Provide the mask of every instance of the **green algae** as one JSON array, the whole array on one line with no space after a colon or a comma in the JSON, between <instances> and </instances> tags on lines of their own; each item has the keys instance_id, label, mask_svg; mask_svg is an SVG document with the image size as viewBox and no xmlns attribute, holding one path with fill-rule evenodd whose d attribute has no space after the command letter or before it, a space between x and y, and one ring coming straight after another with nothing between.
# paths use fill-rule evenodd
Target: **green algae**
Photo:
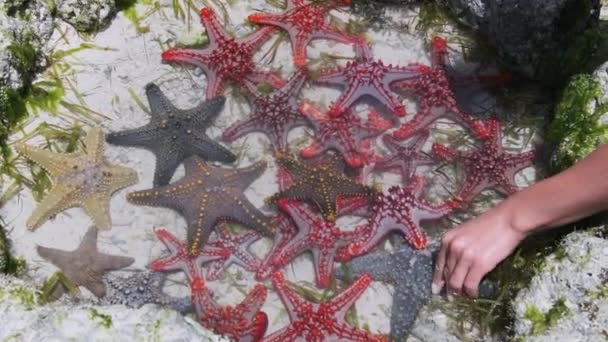
<instances>
[{"instance_id":1,"label":"green algae","mask_svg":"<svg viewBox=\"0 0 608 342\"><path fill-rule=\"evenodd\" d=\"M91 320L95 320L102 326L108 329L112 327L112 319L110 315L103 314L99 312L95 309L90 307L89 312L89 316Z\"/></svg>"},{"instance_id":2,"label":"green algae","mask_svg":"<svg viewBox=\"0 0 608 342\"><path fill-rule=\"evenodd\" d=\"M0 274L6 274L16 276L22 275L25 271L26 264L24 258L16 258L12 256L10 250L11 248L10 241L7 236L5 229L0 221Z\"/></svg>"},{"instance_id":3,"label":"green algae","mask_svg":"<svg viewBox=\"0 0 608 342\"><path fill-rule=\"evenodd\" d=\"M563 317L567 315L570 311L566 304L565 305L566 300L564 297L560 297L555 301L550 309L545 313L533 305L528 305L524 317L532 323L532 328L530 333L533 335L537 335L541 334L550 328L556 325L557 322Z\"/></svg>"},{"instance_id":4,"label":"green algae","mask_svg":"<svg viewBox=\"0 0 608 342\"><path fill-rule=\"evenodd\" d=\"M601 144L608 140L608 127L601 124L600 119L608 110L608 102L590 109L590 105L603 95L600 82L591 75L576 75L564 90L555 110L554 118L548 129L546 137L547 142L556 146L550 165L550 172L556 173L571 166L595 150Z\"/></svg>"},{"instance_id":5,"label":"green algae","mask_svg":"<svg viewBox=\"0 0 608 342\"><path fill-rule=\"evenodd\" d=\"M29 310L39 305L39 297L38 292L27 287L20 285L12 285L8 287L0 290L0 297L9 296L18 302L22 305Z\"/></svg>"}]
</instances>

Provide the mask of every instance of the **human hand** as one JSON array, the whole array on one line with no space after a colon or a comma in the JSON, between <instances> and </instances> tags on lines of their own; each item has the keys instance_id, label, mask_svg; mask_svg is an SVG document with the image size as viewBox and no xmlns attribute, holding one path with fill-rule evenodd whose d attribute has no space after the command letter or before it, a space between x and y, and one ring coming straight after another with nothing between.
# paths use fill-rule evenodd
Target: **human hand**
<instances>
[{"instance_id":1,"label":"human hand","mask_svg":"<svg viewBox=\"0 0 608 342\"><path fill-rule=\"evenodd\" d=\"M511 211L507 205L500 205L477 217L445 233L443 237L439 253L436 262L436 266L433 281L433 293L438 294L445 284L448 294L467 295L473 297L477 297L479 293L478 287L481 279L499 263L512 253L519 243L528 235L515 227L512 223Z\"/></svg>"}]
</instances>

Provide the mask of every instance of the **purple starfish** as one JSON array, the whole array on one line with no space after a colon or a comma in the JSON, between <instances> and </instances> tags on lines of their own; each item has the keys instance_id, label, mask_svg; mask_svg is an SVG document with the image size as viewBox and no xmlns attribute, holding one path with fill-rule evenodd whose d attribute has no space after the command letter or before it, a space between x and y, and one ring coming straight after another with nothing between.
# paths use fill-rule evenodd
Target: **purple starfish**
<instances>
[{"instance_id":1,"label":"purple starfish","mask_svg":"<svg viewBox=\"0 0 608 342\"><path fill-rule=\"evenodd\" d=\"M414 174L417 166L430 165L434 163L433 157L429 155L421 150L429 135L429 130L423 130L420 134L412 138L406 144L401 144L390 135L383 135L383 142L390 152L387 156L375 162L374 166L374 170L381 171L397 170L401 174L403 183L407 183Z\"/></svg>"},{"instance_id":2,"label":"purple starfish","mask_svg":"<svg viewBox=\"0 0 608 342\"><path fill-rule=\"evenodd\" d=\"M201 68L207 76L208 84L206 94L208 99L222 95L226 81L230 80L240 83L246 80L256 83L266 82L278 88L285 82L275 75L257 70L252 59L256 49L266 42L275 29L270 27L262 28L243 38L234 38L224 30L211 9L205 7L201 9L200 14L201 23L206 29L209 41L208 46L202 49L173 49L163 52L162 59L167 62L179 62L193 65Z\"/></svg>"},{"instance_id":3,"label":"purple starfish","mask_svg":"<svg viewBox=\"0 0 608 342\"><path fill-rule=\"evenodd\" d=\"M372 216L369 222L370 231L362 242L355 242L348 247L348 252L351 257L366 254L389 234L395 231L401 232L408 243L416 249L424 249L429 239L422 229L420 223L426 220L435 220L443 217L448 214L457 206L456 201L450 200L440 205L432 205L420 197L424 189L424 178L415 175L406 187L394 186L389 189L387 194L378 194L372 204L370 209Z\"/></svg>"},{"instance_id":4,"label":"purple starfish","mask_svg":"<svg viewBox=\"0 0 608 342\"><path fill-rule=\"evenodd\" d=\"M212 262L207 275L207 280L214 280L218 279L221 271L233 264L236 264L251 272L256 272L261 266L262 261L252 253L248 249L250 245L259 240L262 236L257 233L252 231L237 236L230 233L224 223L215 229L216 235L215 239L211 239L208 246L229 250L229 254L224 258ZM204 251L207 246L205 246Z\"/></svg>"},{"instance_id":5,"label":"purple starfish","mask_svg":"<svg viewBox=\"0 0 608 342\"><path fill-rule=\"evenodd\" d=\"M315 132L312 143L307 147L301 150L301 156L305 158L311 158L316 157L331 149L338 151L350 167L357 168L361 167L370 159L373 152L369 147L366 151L362 146L365 140L375 137L381 134L393 124L389 122L381 119L378 114L370 111L367 123L363 123L359 117L350 110L346 110L340 117L333 117L320 111L314 106L305 102L300 107L302 112L310 119L313 124Z\"/></svg>"},{"instance_id":6,"label":"purple starfish","mask_svg":"<svg viewBox=\"0 0 608 342\"><path fill-rule=\"evenodd\" d=\"M276 14L256 13L249 16L248 20L254 23L261 24L271 25L280 27L287 31L290 37L293 53L294 64L298 67L304 67L306 64L306 48L310 41L314 39L326 39L335 40L346 44L358 42L362 39L339 32L331 26L327 18L329 11L338 6L345 3L347 1L331 0L323 4L314 1L308 4L303 0L286 0L287 7L284 13L280 14Z\"/></svg>"},{"instance_id":7,"label":"purple starfish","mask_svg":"<svg viewBox=\"0 0 608 342\"><path fill-rule=\"evenodd\" d=\"M308 120L300 111L297 104L297 96L307 78L306 73L302 71L298 71L291 77L283 87L269 95L262 94L254 83L246 79L243 83L252 94L252 114L247 118L237 122L225 130L222 137L226 141L231 142L245 135L255 132L263 132L268 136L275 152L283 152L287 151L288 142L287 141L289 131L295 127L300 126L307 126L311 124Z\"/></svg>"},{"instance_id":8,"label":"purple starfish","mask_svg":"<svg viewBox=\"0 0 608 342\"><path fill-rule=\"evenodd\" d=\"M501 123L495 118L490 118L487 124L489 134L488 138L484 140L481 147L475 151L461 153L439 144L434 144L432 149L435 156L442 160L453 160L460 159L464 165L465 175L464 181L458 196L461 201L466 202L470 201L485 189L492 188L505 195L510 195L516 192L518 188L514 180L515 174L525 168L532 165L535 155L535 151L530 151L516 154L506 153L502 145Z\"/></svg>"},{"instance_id":9,"label":"purple starfish","mask_svg":"<svg viewBox=\"0 0 608 342\"><path fill-rule=\"evenodd\" d=\"M384 65L381 60L374 60L369 45L362 43L355 46L357 57L354 61L350 62L344 67L339 67L332 70L322 71L316 80L322 83L345 86L345 90L332 106L329 112L331 116L338 116L347 111L356 101L364 96L371 96L388 108L393 114L399 117L405 116L406 112L405 106L401 102L400 96L391 90L390 86L395 82L419 77L420 73L418 66L412 66L404 67L389 65Z\"/></svg>"}]
</instances>

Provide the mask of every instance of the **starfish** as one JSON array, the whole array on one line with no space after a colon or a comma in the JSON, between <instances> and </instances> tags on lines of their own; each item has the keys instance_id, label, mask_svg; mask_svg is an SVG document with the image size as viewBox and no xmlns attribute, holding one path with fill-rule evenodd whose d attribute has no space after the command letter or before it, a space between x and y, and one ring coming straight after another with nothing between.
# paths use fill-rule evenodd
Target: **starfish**
<instances>
[{"instance_id":1,"label":"starfish","mask_svg":"<svg viewBox=\"0 0 608 342\"><path fill-rule=\"evenodd\" d=\"M308 250L312 252L313 260L315 267L315 281L318 287L325 288L330 284L335 256L338 250L357 240L363 234L362 229L367 227L359 227L351 231L343 231L333 222L329 222L325 220L318 214L305 205L295 201L282 199L284 200L279 200L279 207L289 215L297 227L298 233L287 243L282 248L279 252L274 255L273 263L280 265L284 265L288 263L301 253Z\"/></svg>"},{"instance_id":2,"label":"starfish","mask_svg":"<svg viewBox=\"0 0 608 342\"><path fill-rule=\"evenodd\" d=\"M433 274L433 258L429 250L416 250L403 243L399 248L390 252L385 251L372 253L355 259L351 262L346 272L341 269L336 269L336 278L343 280L352 277L358 277L364 274L368 274L376 281L388 283L394 287L393 301L390 325L390 336L392 341L405 341L421 307L431 298L431 285Z\"/></svg>"},{"instance_id":3,"label":"starfish","mask_svg":"<svg viewBox=\"0 0 608 342\"><path fill-rule=\"evenodd\" d=\"M166 230L160 229L155 231L158 237L170 251L170 255L156 260L151 263L151 269L164 272L178 270L185 273L189 281L191 289L191 299L197 314L203 325L219 334L225 335L237 341L259 341L265 333L268 323L267 315L260 310L267 296L266 288L257 284L241 303L234 307L229 306L225 307L220 306L213 298L213 293L207 287L202 275L201 264L206 261L201 255L193 256L187 249L185 244L177 239Z\"/></svg>"},{"instance_id":4,"label":"starfish","mask_svg":"<svg viewBox=\"0 0 608 342\"><path fill-rule=\"evenodd\" d=\"M420 221L439 219L450 213L457 205L455 201L450 200L440 205L432 205L420 197L424 189L424 178L415 175L407 187L397 186L390 187L387 194L378 194L372 203L370 211L372 215L369 222L370 229L364 241L351 244L348 248L351 257L367 253L381 241L385 236L394 231L401 232L408 243L416 249L422 249L426 247L428 238L421 228Z\"/></svg>"},{"instance_id":5,"label":"starfish","mask_svg":"<svg viewBox=\"0 0 608 342\"><path fill-rule=\"evenodd\" d=\"M44 222L58 213L72 207L82 206L99 230L107 230L111 229L110 202L111 195L115 192L136 183L138 178L136 172L130 168L109 164L104 157L104 147L103 134L99 128L93 128L87 135L84 143L86 148L86 152L69 153L63 154L51 152L21 144L16 145L16 150L39 165L50 174L53 181L53 186L48 194L31 215L26 224L29 230L34 230L41 226Z\"/></svg>"},{"instance_id":6,"label":"starfish","mask_svg":"<svg viewBox=\"0 0 608 342\"><path fill-rule=\"evenodd\" d=\"M207 280L218 280L221 271L233 264L236 264L251 272L256 272L261 266L262 262L259 258L249 251L250 245L262 238L257 232L248 232L237 236L230 233L225 224L223 224L216 229L216 238L209 241L209 246L227 250L229 255L219 260L212 262L207 275Z\"/></svg>"},{"instance_id":7,"label":"starfish","mask_svg":"<svg viewBox=\"0 0 608 342\"><path fill-rule=\"evenodd\" d=\"M228 169L212 167L198 157L191 157L185 161L186 176L178 181L169 185L148 190L129 193L126 199L135 204L165 207L173 209L181 213L188 224L188 242L191 255L196 255L200 249L207 244L210 235L215 225L226 220L238 223L255 230L264 235L271 236L272 232L267 217L250 203L244 194L244 190L265 170L266 166L265 162L260 162L246 168L236 169Z\"/></svg>"},{"instance_id":8,"label":"starfish","mask_svg":"<svg viewBox=\"0 0 608 342\"><path fill-rule=\"evenodd\" d=\"M198 107L187 110L181 110L172 105L162 92L159 87L154 84L148 84L145 89L151 109L151 121L143 127L109 134L106 139L108 143L125 146L140 146L148 149L156 155L156 168L154 176L154 185L159 186L168 184L179 164L192 155L198 156L205 160L231 163L236 160L235 155L209 138L205 132L211 125L213 121L220 113L225 102L225 98L220 96L201 103Z\"/></svg>"},{"instance_id":9,"label":"starfish","mask_svg":"<svg viewBox=\"0 0 608 342\"><path fill-rule=\"evenodd\" d=\"M340 5L340 1L336 0L329 1L329 3L322 4L313 2L307 4L304 0L287 0L287 7L284 13L278 14L256 13L249 16L248 20L254 23L276 26L280 27L287 31L290 37L293 53L294 64L298 67L304 67L306 64L306 48L310 41L316 39L328 39L347 44L361 41L361 38L352 36L339 32L333 28L327 19L329 11Z\"/></svg>"},{"instance_id":10,"label":"starfish","mask_svg":"<svg viewBox=\"0 0 608 342\"><path fill-rule=\"evenodd\" d=\"M86 233L77 249L73 251L67 251L51 248L41 246L37 246L37 251L40 256L49 261L61 270L66 277L76 286L83 286L96 296L100 298L105 296L106 292L106 287L102 277L108 272L121 269L127 267L133 263L134 259L130 257L112 255L100 253L97 248L97 231L95 227L90 227Z\"/></svg>"},{"instance_id":11,"label":"starfish","mask_svg":"<svg viewBox=\"0 0 608 342\"><path fill-rule=\"evenodd\" d=\"M394 83L394 87L408 94L416 94L418 99L418 107L417 112L412 119L393 132L393 136L398 140L404 140L414 135L422 129L427 127L438 119L443 117L448 118L471 129L477 138L485 139L489 133L481 122L459 108L447 74L448 57L447 50L447 43L441 38L437 37L432 40L432 66L417 65L419 72L418 77Z\"/></svg>"},{"instance_id":12,"label":"starfish","mask_svg":"<svg viewBox=\"0 0 608 342\"><path fill-rule=\"evenodd\" d=\"M257 70L252 59L257 48L264 44L275 30L271 27L260 28L245 38L234 38L225 31L217 19L215 13L209 8L205 7L200 10L201 23L205 27L209 41L208 46L202 49L171 49L163 52L162 59L166 62L179 62L193 65L202 69L207 76L207 89L206 93L207 99L222 95L226 81L230 80L239 83L248 80L255 83L266 82L275 87L281 87L285 81L274 75Z\"/></svg>"},{"instance_id":13,"label":"starfish","mask_svg":"<svg viewBox=\"0 0 608 342\"><path fill-rule=\"evenodd\" d=\"M430 165L434 163L434 159L426 153L422 152L422 148L429 136L429 130L422 130L419 134L411 139L405 144L401 144L390 135L384 135L382 138L385 145L390 152L387 156L375 162L374 166L374 170L379 171L398 170L402 178L403 183L407 183L414 174L417 166Z\"/></svg>"},{"instance_id":14,"label":"starfish","mask_svg":"<svg viewBox=\"0 0 608 342\"><path fill-rule=\"evenodd\" d=\"M390 122L381 119L378 114L374 112L370 112L368 122L363 123L359 117L350 110L346 110L340 117L333 117L321 112L314 106L308 103L303 103L300 108L303 113L310 119L314 127L315 134L312 143L301 151L301 156L305 158L317 157L330 149L338 151L341 154L348 165L353 168L358 168L363 166L369 158L371 151L363 151L360 145L362 141L368 139L378 136L391 126Z\"/></svg>"},{"instance_id":15,"label":"starfish","mask_svg":"<svg viewBox=\"0 0 608 342\"><path fill-rule=\"evenodd\" d=\"M244 83L252 95L252 114L247 118L237 122L225 130L222 137L226 141L231 142L245 135L255 132L262 132L268 135L272 146L275 152L283 152L287 151L288 142L287 140L289 131L298 126L306 126L310 125L309 121L299 110L297 104L297 95L306 80L306 73L302 71L298 71L291 77L283 87L269 95L262 94L254 83L246 80Z\"/></svg>"},{"instance_id":16,"label":"starfish","mask_svg":"<svg viewBox=\"0 0 608 342\"><path fill-rule=\"evenodd\" d=\"M398 81L417 78L421 75L417 65L405 67L384 65L381 60L374 60L369 46L365 43L355 45L357 57L354 61L348 62L346 66L320 72L316 80L321 83L345 86L345 90L331 107L329 113L332 117L341 115L359 99L365 96L371 96L388 108L391 113L399 117L405 116L406 110L401 101L400 97L390 89L391 85Z\"/></svg>"},{"instance_id":17,"label":"starfish","mask_svg":"<svg viewBox=\"0 0 608 342\"><path fill-rule=\"evenodd\" d=\"M294 178L292 185L269 198L272 201L283 198L298 200L308 200L316 205L320 210L324 218L329 221L334 221L337 217L337 199L341 197L371 197L374 192L370 187L357 183L346 176L342 171L344 168L339 158L332 156L327 157L314 165L310 165L302 162L286 154L279 154L276 158L279 165L286 168Z\"/></svg>"},{"instance_id":18,"label":"starfish","mask_svg":"<svg viewBox=\"0 0 608 342\"><path fill-rule=\"evenodd\" d=\"M132 308L139 308L146 304L154 304L170 308L179 312L185 314L193 310L193 308L190 296L178 298L167 295L162 291L166 280L166 276L160 273L145 271L139 271L126 278L109 275L104 276L103 280L107 290L106 296L102 298L101 304L106 305L122 304Z\"/></svg>"},{"instance_id":19,"label":"starfish","mask_svg":"<svg viewBox=\"0 0 608 342\"><path fill-rule=\"evenodd\" d=\"M458 152L442 145L434 144L432 148L434 155L441 160L451 160L460 159L464 165L465 178L458 196L464 202L470 201L485 189L492 188L504 195L510 195L516 192L518 188L514 179L516 173L527 167L532 165L535 155L534 151L515 154L505 152L502 143L501 123L495 118L488 119L489 135L478 150L467 152Z\"/></svg>"},{"instance_id":20,"label":"starfish","mask_svg":"<svg viewBox=\"0 0 608 342\"><path fill-rule=\"evenodd\" d=\"M274 287L287 309L291 321L290 325L264 338L263 342L285 342L306 340L311 342L332 341L386 341L386 339L352 327L345 320L346 312L368 287L372 280L366 273L354 281L351 285L329 301L321 303L309 302L301 298L292 290L288 287L282 273L276 271L272 276Z\"/></svg>"}]
</instances>

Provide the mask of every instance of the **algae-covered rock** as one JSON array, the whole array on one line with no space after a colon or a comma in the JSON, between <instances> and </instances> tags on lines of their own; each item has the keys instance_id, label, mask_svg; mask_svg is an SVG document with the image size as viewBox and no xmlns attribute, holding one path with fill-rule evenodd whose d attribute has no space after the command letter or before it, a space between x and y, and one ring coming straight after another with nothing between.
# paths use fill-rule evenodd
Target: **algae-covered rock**
<instances>
[{"instance_id":1,"label":"algae-covered rock","mask_svg":"<svg viewBox=\"0 0 608 342\"><path fill-rule=\"evenodd\" d=\"M73 304L66 301L54 304L40 305L39 294L32 284L15 278L0 275L0 341L114 341L227 341L202 328L194 321L183 317L179 313L153 305L147 305L136 310L127 308L121 305L101 306L82 304Z\"/></svg>"},{"instance_id":2,"label":"algae-covered rock","mask_svg":"<svg viewBox=\"0 0 608 342\"><path fill-rule=\"evenodd\" d=\"M116 13L116 6L114 0L57 0L56 6L57 16L72 25L78 32L96 32L102 30L108 26Z\"/></svg>"},{"instance_id":3,"label":"algae-covered rock","mask_svg":"<svg viewBox=\"0 0 608 342\"><path fill-rule=\"evenodd\" d=\"M608 240L596 236L590 232L573 232L565 238L560 246L554 253L547 257L541 270L532 280L528 288L519 293L512 305L515 317L514 327L516 338L532 341L603 341L607 338L608 316L608 283Z\"/></svg>"}]
</instances>

